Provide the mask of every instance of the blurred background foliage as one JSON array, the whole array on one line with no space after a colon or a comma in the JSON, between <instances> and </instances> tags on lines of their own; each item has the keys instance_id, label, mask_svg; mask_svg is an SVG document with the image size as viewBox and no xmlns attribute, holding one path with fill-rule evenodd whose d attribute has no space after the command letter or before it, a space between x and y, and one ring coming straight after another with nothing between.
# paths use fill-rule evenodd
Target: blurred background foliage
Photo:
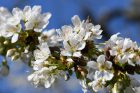
<instances>
[{"instance_id":1,"label":"blurred background foliage","mask_svg":"<svg viewBox=\"0 0 140 93\"><path fill-rule=\"evenodd\" d=\"M140 45L140 38L139 40L140 34L140 0L0 0L0 6L2 6L8 8L11 12L14 7L24 8L24 6L29 5L31 6L36 5L41 5L42 7L42 12L50 12L52 13L52 17L50 21L50 23L47 29L55 28L57 29L64 25L72 24L71 23L71 17L74 15L79 15L81 19L86 19L88 16L95 25L99 24L102 26L103 32L103 37L102 41L108 40L111 35L120 32L122 37L128 37L132 39L133 41L137 41ZM1 61L0 72L0 82L1 86L0 89L0 93L82 93L81 87L80 86L77 80L73 77L67 82L62 80L56 82L50 89L46 89L41 87L39 88L35 88L27 81L27 77L31 72L31 68L28 67L25 63L19 62L14 62L8 61L9 67L2 61L2 57L0 57ZM140 76L135 75L135 76L139 80Z\"/></svg>"}]
</instances>

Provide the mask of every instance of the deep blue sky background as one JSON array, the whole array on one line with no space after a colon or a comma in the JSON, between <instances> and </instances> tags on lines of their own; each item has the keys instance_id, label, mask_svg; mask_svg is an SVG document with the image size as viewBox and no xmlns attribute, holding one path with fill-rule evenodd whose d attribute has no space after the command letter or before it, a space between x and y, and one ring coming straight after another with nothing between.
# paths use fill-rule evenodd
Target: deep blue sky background
<instances>
[{"instance_id":1,"label":"deep blue sky background","mask_svg":"<svg viewBox=\"0 0 140 93\"><path fill-rule=\"evenodd\" d=\"M96 24L98 24L101 17L102 18L107 12L114 11L115 9L126 10L130 10L131 6L131 1L133 0L0 0L0 6L7 7L10 11L15 7L24 8L24 6L28 5L32 6L35 5L41 5L42 7L43 12L51 12L52 14L52 19L51 17L50 23L47 29L56 28L56 29L66 24L70 24L71 22L71 17L74 15L79 15L82 19L86 18L85 13L90 12L90 13L96 22ZM58 84L60 83L59 81L56 85L49 89L39 88L35 88L28 82L26 78L29 73L30 69L24 64L20 62L9 62L10 66L10 73L8 77L0 77L0 85L1 85L0 89L0 93L82 93L81 89L77 81L73 78L69 81L67 83L60 81L64 84ZM140 33L139 24L135 22L130 22L126 21L124 16L119 16L109 21L106 27L108 32L111 34L116 34L114 33L120 32L122 37L130 37L131 39L140 43L140 38L139 40ZM107 35L102 36L106 38Z\"/></svg>"}]
</instances>

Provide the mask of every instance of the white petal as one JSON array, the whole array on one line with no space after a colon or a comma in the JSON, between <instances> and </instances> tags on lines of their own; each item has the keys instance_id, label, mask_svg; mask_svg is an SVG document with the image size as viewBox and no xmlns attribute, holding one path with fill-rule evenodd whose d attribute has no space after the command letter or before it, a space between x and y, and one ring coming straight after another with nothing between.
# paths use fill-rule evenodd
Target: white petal
<instances>
[{"instance_id":1,"label":"white petal","mask_svg":"<svg viewBox=\"0 0 140 93\"><path fill-rule=\"evenodd\" d=\"M101 63L102 65L105 61L105 55L101 55L97 58L97 62Z\"/></svg>"},{"instance_id":2,"label":"white petal","mask_svg":"<svg viewBox=\"0 0 140 93\"><path fill-rule=\"evenodd\" d=\"M89 68L98 69L97 63L94 61L89 61L87 64L88 69Z\"/></svg>"},{"instance_id":3,"label":"white petal","mask_svg":"<svg viewBox=\"0 0 140 93\"><path fill-rule=\"evenodd\" d=\"M100 35L103 31L104 30L98 30L96 33L96 35Z\"/></svg>"},{"instance_id":4,"label":"white petal","mask_svg":"<svg viewBox=\"0 0 140 93\"><path fill-rule=\"evenodd\" d=\"M73 62L72 58L67 58L68 63L69 62Z\"/></svg>"},{"instance_id":5,"label":"white petal","mask_svg":"<svg viewBox=\"0 0 140 93\"><path fill-rule=\"evenodd\" d=\"M28 81L32 81L32 80L34 76L34 74L32 74L27 77Z\"/></svg>"},{"instance_id":6,"label":"white petal","mask_svg":"<svg viewBox=\"0 0 140 93\"><path fill-rule=\"evenodd\" d=\"M88 88L85 80L80 80L80 84L82 87L82 91L85 93L89 92L88 91Z\"/></svg>"},{"instance_id":7,"label":"white petal","mask_svg":"<svg viewBox=\"0 0 140 93\"><path fill-rule=\"evenodd\" d=\"M81 22L81 21L78 15L76 15L71 18L73 19L71 19L74 26L80 26Z\"/></svg>"},{"instance_id":8,"label":"white petal","mask_svg":"<svg viewBox=\"0 0 140 93\"><path fill-rule=\"evenodd\" d=\"M52 83L54 83L55 79L56 78L51 77L49 78L47 78L49 79L45 81L45 88L47 88L51 87Z\"/></svg>"},{"instance_id":9,"label":"white petal","mask_svg":"<svg viewBox=\"0 0 140 93\"><path fill-rule=\"evenodd\" d=\"M113 77L114 76L113 73L111 73L106 71L102 72L104 73L103 78L106 80L111 80Z\"/></svg>"},{"instance_id":10,"label":"white petal","mask_svg":"<svg viewBox=\"0 0 140 93\"><path fill-rule=\"evenodd\" d=\"M84 40L86 40L90 37L91 33L92 32L87 32L84 38Z\"/></svg>"},{"instance_id":11,"label":"white petal","mask_svg":"<svg viewBox=\"0 0 140 93\"><path fill-rule=\"evenodd\" d=\"M30 30L33 29L34 25L34 22L30 21L25 23L25 28L26 30Z\"/></svg>"},{"instance_id":12,"label":"white petal","mask_svg":"<svg viewBox=\"0 0 140 93\"><path fill-rule=\"evenodd\" d=\"M118 60L121 64L125 64L127 60L126 56L120 57L122 56L118 56L117 58Z\"/></svg>"},{"instance_id":13,"label":"white petal","mask_svg":"<svg viewBox=\"0 0 140 93\"><path fill-rule=\"evenodd\" d=\"M36 14L40 14L41 12L41 6L37 5L35 5L34 7L33 5L32 12Z\"/></svg>"},{"instance_id":14,"label":"white petal","mask_svg":"<svg viewBox=\"0 0 140 93\"><path fill-rule=\"evenodd\" d=\"M18 39L19 34L14 34L12 37L11 43L15 43Z\"/></svg>"},{"instance_id":15,"label":"white petal","mask_svg":"<svg viewBox=\"0 0 140 93\"><path fill-rule=\"evenodd\" d=\"M61 50L61 55L66 56L72 56L72 53L68 51L63 50L62 52Z\"/></svg>"},{"instance_id":16,"label":"white petal","mask_svg":"<svg viewBox=\"0 0 140 93\"><path fill-rule=\"evenodd\" d=\"M115 50L109 50L110 54L110 55L114 56L117 55L117 51Z\"/></svg>"},{"instance_id":17,"label":"white petal","mask_svg":"<svg viewBox=\"0 0 140 93\"><path fill-rule=\"evenodd\" d=\"M128 55L129 58L133 58L136 54L134 53L132 53Z\"/></svg>"},{"instance_id":18,"label":"white petal","mask_svg":"<svg viewBox=\"0 0 140 93\"><path fill-rule=\"evenodd\" d=\"M73 50L77 50L80 45L79 43L80 43L76 38L72 37L71 38L68 43L69 43L70 46L73 47Z\"/></svg>"},{"instance_id":19,"label":"white petal","mask_svg":"<svg viewBox=\"0 0 140 93\"><path fill-rule=\"evenodd\" d=\"M48 81L46 81L45 84L45 88L50 88L51 87L51 83Z\"/></svg>"},{"instance_id":20,"label":"white petal","mask_svg":"<svg viewBox=\"0 0 140 93\"><path fill-rule=\"evenodd\" d=\"M112 41L116 42L116 41L118 37L118 35L121 33L117 33L117 34L112 35L110 39Z\"/></svg>"},{"instance_id":21,"label":"white petal","mask_svg":"<svg viewBox=\"0 0 140 93\"><path fill-rule=\"evenodd\" d=\"M80 42L78 45L78 49L76 50L81 50L85 48L86 44L86 42L82 41L84 42Z\"/></svg>"},{"instance_id":22,"label":"white petal","mask_svg":"<svg viewBox=\"0 0 140 93\"><path fill-rule=\"evenodd\" d=\"M29 11L31 11L31 7L29 6L25 6L23 10L24 13L25 11L25 13Z\"/></svg>"},{"instance_id":23,"label":"white petal","mask_svg":"<svg viewBox=\"0 0 140 93\"><path fill-rule=\"evenodd\" d=\"M104 75L104 73L99 71L96 71L94 77L95 81L97 79L101 79Z\"/></svg>"},{"instance_id":24,"label":"white petal","mask_svg":"<svg viewBox=\"0 0 140 93\"><path fill-rule=\"evenodd\" d=\"M101 39L102 37L102 35L97 36L94 38L98 39Z\"/></svg>"},{"instance_id":25,"label":"white petal","mask_svg":"<svg viewBox=\"0 0 140 93\"><path fill-rule=\"evenodd\" d=\"M95 28L96 29L100 29L102 27L100 25L96 25Z\"/></svg>"},{"instance_id":26,"label":"white petal","mask_svg":"<svg viewBox=\"0 0 140 93\"><path fill-rule=\"evenodd\" d=\"M23 13L21 9L17 8L13 8L12 13L15 17L19 17L21 19L23 15Z\"/></svg>"},{"instance_id":27,"label":"white petal","mask_svg":"<svg viewBox=\"0 0 140 93\"><path fill-rule=\"evenodd\" d=\"M81 52L74 52L73 55L75 57L80 57L82 55Z\"/></svg>"},{"instance_id":28,"label":"white petal","mask_svg":"<svg viewBox=\"0 0 140 93\"><path fill-rule=\"evenodd\" d=\"M132 46L132 42L129 38L125 38L123 46L124 49L127 49L131 47Z\"/></svg>"},{"instance_id":29,"label":"white petal","mask_svg":"<svg viewBox=\"0 0 140 93\"><path fill-rule=\"evenodd\" d=\"M95 79L92 83L92 88L95 92L99 93L97 92L101 93L105 93L104 92L100 92L100 91L104 91L104 86L103 86L101 81L98 79L96 81ZM100 85L100 83L101 83L101 84Z\"/></svg>"},{"instance_id":30,"label":"white petal","mask_svg":"<svg viewBox=\"0 0 140 93\"><path fill-rule=\"evenodd\" d=\"M54 30L56 29L52 29L47 31L42 32L43 34L44 35L48 37L50 37L55 34L56 31Z\"/></svg>"},{"instance_id":31,"label":"white petal","mask_svg":"<svg viewBox=\"0 0 140 93\"><path fill-rule=\"evenodd\" d=\"M135 65L132 60L128 59L128 64L134 66L135 66Z\"/></svg>"},{"instance_id":32,"label":"white petal","mask_svg":"<svg viewBox=\"0 0 140 93\"><path fill-rule=\"evenodd\" d=\"M29 20L31 16L31 7L29 6L25 6L23 10L24 16L23 20Z\"/></svg>"},{"instance_id":33,"label":"white petal","mask_svg":"<svg viewBox=\"0 0 140 93\"><path fill-rule=\"evenodd\" d=\"M105 64L108 69L112 68L112 62L110 61L106 61Z\"/></svg>"},{"instance_id":34,"label":"white petal","mask_svg":"<svg viewBox=\"0 0 140 93\"><path fill-rule=\"evenodd\" d=\"M72 33L73 29L71 26L64 25L63 27L62 25L62 30L64 35L67 35Z\"/></svg>"},{"instance_id":35,"label":"white petal","mask_svg":"<svg viewBox=\"0 0 140 93\"><path fill-rule=\"evenodd\" d=\"M7 23L11 25L15 25L15 26L19 24L21 19L20 17L12 16L14 17L10 17L7 22Z\"/></svg>"},{"instance_id":36,"label":"white petal","mask_svg":"<svg viewBox=\"0 0 140 93\"><path fill-rule=\"evenodd\" d=\"M64 48L68 51L71 51L71 45L69 45L69 41L63 41Z\"/></svg>"},{"instance_id":37,"label":"white petal","mask_svg":"<svg viewBox=\"0 0 140 93\"><path fill-rule=\"evenodd\" d=\"M46 13L42 15L43 19L41 19L45 22L49 22L48 21L51 17L52 16L51 13L47 12L49 13Z\"/></svg>"},{"instance_id":38,"label":"white petal","mask_svg":"<svg viewBox=\"0 0 140 93\"><path fill-rule=\"evenodd\" d=\"M87 88L86 81L84 80L80 80L80 84L85 90Z\"/></svg>"},{"instance_id":39,"label":"white petal","mask_svg":"<svg viewBox=\"0 0 140 93\"><path fill-rule=\"evenodd\" d=\"M4 7L0 7L0 15L5 16L7 19L7 17L11 17L12 16L10 12L8 11L9 10Z\"/></svg>"}]
</instances>

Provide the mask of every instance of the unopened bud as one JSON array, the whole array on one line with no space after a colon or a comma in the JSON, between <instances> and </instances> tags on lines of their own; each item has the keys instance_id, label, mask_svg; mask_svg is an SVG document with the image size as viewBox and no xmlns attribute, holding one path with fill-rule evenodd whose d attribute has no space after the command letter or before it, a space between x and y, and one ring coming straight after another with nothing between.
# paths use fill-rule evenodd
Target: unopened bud
<instances>
[{"instance_id":1,"label":"unopened bud","mask_svg":"<svg viewBox=\"0 0 140 93\"><path fill-rule=\"evenodd\" d=\"M7 76L9 73L9 66L7 65L3 65L0 69L0 74L3 76Z\"/></svg>"},{"instance_id":2,"label":"unopened bud","mask_svg":"<svg viewBox=\"0 0 140 93\"><path fill-rule=\"evenodd\" d=\"M5 59L2 61L2 65L0 67L0 75L5 76L7 76L9 73L9 66L7 65L7 61Z\"/></svg>"},{"instance_id":3,"label":"unopened bud","mask_svg":"<svg viewBox=\"0 0 140 93\"><path fill-rule=\"evenodd\" d=\"M2 43L5 45L9 44L9 42L10 41L6 40Z\"/></svg>"},{"instance_id":4,"label":"unopened bud","mask_svg":"<svg viewBox=\"0 0 140 93\"><path fill-rule=\"evenodd\" d=\"M74 66L74 62L69 62L68 61L67 66L69 69L73 67Z\"/></svg>"},{"instance_id":5,"label":"unopened bud","mask_svg":"<svg viewBox=\"0 0 140 93\"><path fill-rule=\"evenodd\" d=\"M67 73L64 77L65 81L69 80L70 77Z\"/></svg>"},{"instance_id":6,"label":"unopened bud","mask_svg":"<svg viewBox=\"0 0 140 93\"><path fill-rule=\"evenodd\" d=\"M11 60L14 61L18 59L19 58L19 54L14 54L16 55L12 56Z\"/></svg>"},{"instance_id":7,"label":"unopened bud","mask_svg":"<svg viewBox=\"0 0 140 93\"><path fill-rule=\"evenodd\" d=\"M83 77L87 76L85 75L87 74L83 71L80 72Z\"/></svg>"},{"instance_id":8,"label":"unopened bud","mask_svg":"<svg viewBox=\"0 0 140 93\"><path fill-rule=\"evenodd\" d=\"M13 56L16 51L15 47L14 49L9 49L7 52L6 56L9 57Z\"/></svg>"},{"instance_id":9,"label":"unopened bud","mask_svg":"<svg viewBox=\"0 0 140 93\"><path fill-rule=\"evenodd\" d=\"M24 53L28 53L29 51L29 46L28 46L24 49Z\"/></svg>"},{"instance_id":10,"label":"unopened bud","mask_svg":"<svg viewBox=\"0 0 140 93\"><path fill-rule=\"evenodd\" d=\"M17 49L20 51L23 49L20 47Z\"/></svg>"},{"instance_id":11,"label":"unopened bud","mask_svg":"<svg viewBox=\"0 0 140 93\"><path fill-rule=\"evenodd\" d=\"M66 60L65 59L63 56L60 56L60 59L62 62Z\"/></svg>"},{"instance_id":12,"label":"unopened bud","mask_svg":"<svg viewBox=\"0 0 140 93\"><path fill-rule=\"evenodd\" d=\"M3 47L0 47L0 53L3 53L4 49Z\"/></svg>"},{"instance_id":13,"label":"unopened bud","mask_svg":"<svg viewBox=\"0 0 140 93\"><path fill-rule=\"evenodd\" d=\"M113 88L112 91L114 93L120 93L120 91L122 87L120 83L121 82L116 82L118 83L115 83Z\"/></svg>"},{"instance_id":14,"label":"unopened bud","mask_svg":"<svg viewBox=\"0 0 140 93\"><path fill-rule=\"evenodd\" d=\"M82 71L82 68L80 67L76 68L79 70L77 71Z\"/></svg>"}]
</instances>

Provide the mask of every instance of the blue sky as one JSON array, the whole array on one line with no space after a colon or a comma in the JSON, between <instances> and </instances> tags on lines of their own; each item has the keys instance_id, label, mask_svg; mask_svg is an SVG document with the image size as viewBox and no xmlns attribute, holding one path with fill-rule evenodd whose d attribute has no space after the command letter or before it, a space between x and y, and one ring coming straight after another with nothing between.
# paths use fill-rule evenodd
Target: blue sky
<instances>
[{"instance_id":1,"label":"blue sky","mask_svg":"<svg viewBox=\"0 0 140 93\"><path fill-rule=\"evenodd\" d=\"M36 5L41 5L42 7L42 12L50 12L52 13L52 17L50 21L50 23L47 29L56 28L56 29L66 24L71 24L71 17L74 15L78 15L82 18L80 19L84 19L84 14L87 10L91 11L91 14L95 16L95 19L98 23L99 18L103 16L106 13L115 9L129 10L131 4L130 0L0 0L0 6L2 6L7 7L10 11L15 7L24 8L24 6L29 5L31 6ZM10 62L9 61L10 67L10 72L9 76L4 78L2 77L0 77L0 82L1 86L0 89L0 93L32 93L66 93L67 90L67 93L82 93L82 91L77 81L73 78L69 81L66 84L66 82L62 80L60 81L63 83L59 84L60 82L51 88L50 89L38 88L34 88L27 80L27 76L29 73L30 69L24 64L20 62L14 62L16 63ZM139 25L136 23L130 23L126 21L124 17L118 17L118 18L111 20L107 26L109 31L113 34L120 32L122 37L129 37L133 39L131 40L138 41L140 44L139 33Z\"/></svg>"}]
</instances>

